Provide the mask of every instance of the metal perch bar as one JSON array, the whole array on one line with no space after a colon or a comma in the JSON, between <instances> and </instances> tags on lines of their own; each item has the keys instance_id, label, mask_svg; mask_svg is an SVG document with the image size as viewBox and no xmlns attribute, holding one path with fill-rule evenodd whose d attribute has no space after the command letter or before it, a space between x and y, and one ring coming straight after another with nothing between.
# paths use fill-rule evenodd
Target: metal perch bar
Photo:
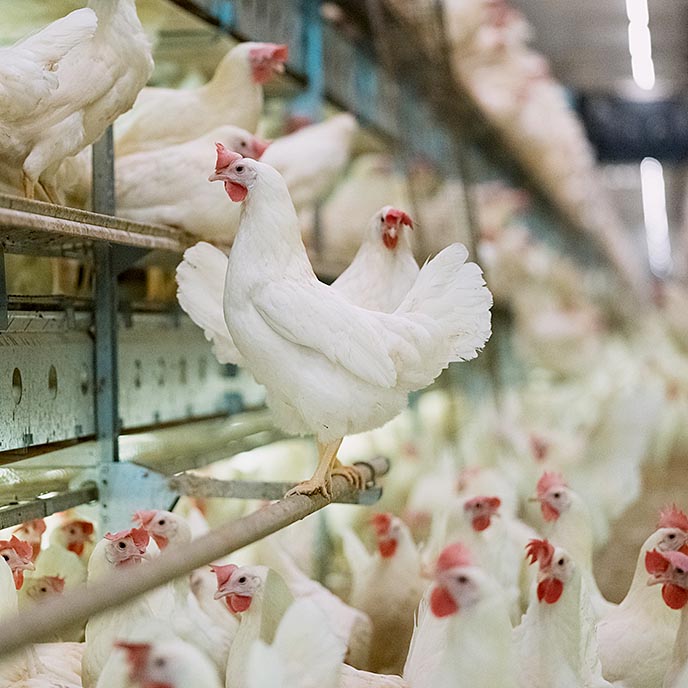
<instances>
[{"instance_id":1,"label":"metal perch bar","mask_svg":"<svg viewBox=\"0 0 688 688\"><path fill-rule=\"evenodd\" d=\"M243 481L226 481L208 477L185 473L171 478L168 483L171 490L182 495L207 498L223 498L269 500L279 500L292 487L294 483L279 482ZM332 500L342 503L365 505L373 504L378 501L381 495L381 487L373 486L362 491L345 493L340 500ZM373 461L386 461L381 456ZM360 467L363 464L354 464Z\"/></svg>"},{"instance_id":2,"label":"metal perch bar","mask_svg":"<svg viewBox=\"0 0 688 688\"><path fill-rule=\"evenodd\" d=\"M59 599L51 600L22 611L20 615L5 620L0 626L0 656L5 656L30 643L44 641L72 625L86 621L89 617L130 601L134 598L261 539L327 506L330 502L321 496L295 495L270 504L242 519L213 530L182 548L164 552L160 557L149 564L138 566L132 571L125 570L89 585L84 589L71 590ZM389 468L387 459L377 458L368 463L358 464L367 485L373 483L377 477L386 474ZM351 501L357 491L339 474L333 477L333 502Z\"/></svg>"}]
</instances>

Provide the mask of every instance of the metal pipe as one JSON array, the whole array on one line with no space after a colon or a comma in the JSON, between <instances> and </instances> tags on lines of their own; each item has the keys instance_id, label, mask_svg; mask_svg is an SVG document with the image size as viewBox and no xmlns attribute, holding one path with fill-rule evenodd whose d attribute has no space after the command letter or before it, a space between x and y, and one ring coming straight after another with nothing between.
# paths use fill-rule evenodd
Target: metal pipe
<instances>
[{"instance_id":1,"label":"metal pipe","mask_svg":"<svg viewBox=\"0 0 688 688\"><path fill-rule=\"evenodd\" d=\"M132 599L261 539L327 506L330 502L321 496L295 495L270 504L244 518L214 530L181 548L165 551L160 557L149 564L136 567L135 571L121 571L80 589L69 591L59 599L51 600L27 609L0 624L0 657L5 656L30 643L45 641L66 628L85 621L92 616L128 602ZM388 471L389 463L386 459L376 458L369 463L358 464L367 484ZM343 476L335 475L333 479L333 501L343 501L346 495L356 492Z\"/></svg>"}]
</instances>

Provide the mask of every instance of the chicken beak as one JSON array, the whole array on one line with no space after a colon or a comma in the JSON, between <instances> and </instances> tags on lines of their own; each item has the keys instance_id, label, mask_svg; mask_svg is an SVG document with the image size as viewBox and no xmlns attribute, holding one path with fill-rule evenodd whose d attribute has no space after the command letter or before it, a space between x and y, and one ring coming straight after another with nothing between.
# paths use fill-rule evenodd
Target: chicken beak
<instances>
[{"instance_id":1,"label":"chicken beak","mask_svg":"<svg viewBox=\"0 0 688 688\"><path fill-rule=\"evenodd\" d=\"M227 170L217 170L209 176L208 181L212 182L215 181L223 181L227 180Z\"/></svg>"},{"instance_id":2,"label":"chicken beak","mask_svg":"<svg viewBox=\"0 0 688 688\"><path fill-rule=\"evenodd\" d=\"M214 600L220 600L229 595L232 594L231 591L226 590L218 589L215 593L213 597Z\"/></svg>"}]
</instances>

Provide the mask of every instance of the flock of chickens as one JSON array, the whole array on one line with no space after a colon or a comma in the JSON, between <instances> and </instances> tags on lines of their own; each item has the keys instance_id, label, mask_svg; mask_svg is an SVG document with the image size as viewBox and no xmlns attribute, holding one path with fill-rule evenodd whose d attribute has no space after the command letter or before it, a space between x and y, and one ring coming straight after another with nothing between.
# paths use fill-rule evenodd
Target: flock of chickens
<instances>
[{"instance_id":1,"label":"flock of chickens","mask_svg":"<svg viewBox=\"0 0 688 688\"><path fill-rule=\"evenodd\" d=\"M534 509L521 508L529 523L516 516L517 494L504 476L494 469L464 471L449 500L437 500L428 514L431 526L421 546L417 538L426 524L406 507L403 517L380 511L354 525L350 510L341 506L330 524L336 553L329 578L341 592L339 596L312 578L308 558L299 556L317 528L311 518L118 608L89 619L85 627L68 628L53 642L28 647L0 663L0 685L9 687L192 688L326 688L364 686L425 688L464 685L479 688L603 688L682 688L688 684L688 516L674 505L662 510L639 550L630 588L620 605L611 604L600 595L592 569L593 524L584 500L558 473L545 471L533 487ZM205 533L220 515L204 500L184 499L175 511L138 511L131 528L96 539L94 523L70 512L22 525L0 542L1 616L62 594L64 590L114 574L133 575L166 548L183 548L192 538ZM501 495L483 493L488 485ZM362 540L374 542L372 554Z\"/></svg>"},{"instance_id":2,"label":"flock of chickens","mask_svg":"<svg viewBox=\"0 0 688 688\"><path fill-rule=\"evenodd\" d=\"M464 189L456 182L435 183L420 165L413 174L414 211L404 182L383 155L359 155L345 181L334 188L350 160L357 123L346 112L268 143L257 136L265 83L288 58L284 45L245 42L230 50L207 85L186 92L144 87L153 67L149 48L132 0L92 2L0 54L0 101L7 117L0 121L0 182L3 190L86 206L90 179L88 148L114 120L118 214L145 222L166 224L232 248L229 254L204 240L187 250L176 274L179 303L206 335L218 360L242 365L263 385L277 426L289 433L316 436L318 469L293 492L331 494L331 475L342 475L360 488L359 472L341 461L382 451L395 463L377 514L331 506L327 512L331 556L325 577L316 575L317 518L309 519L234 555L64 632L54 643L33 645L0 662L0 686L112 688L312 688L371 686L510 688L688 688L688 516L670 505L647 527L628 592L618 606L603 598L593 570L593 551L610 541L610 526L640 494L642 466L663 464L686 446L688 328L680 288L666 287L659 312L644 317L632 334L616 327L598 286L570 262L536 241L518 219L526 200L521 192L491 185L477 191L480 225L476 249L491 289L459 240L467 232L455 219ZM251 503L184 499L175 510L133 513L134 528L97 537L94 521L72 513L24 524L0 543L0 616L76 587L120 571L132 576L167 547L183 548L191 538L240 517ZM401 415L410 393L428 387L451 362L473 360L490 337L492 297L514 315L513 346L528 368L500 371L510 382L495 399L434 386ZM218 477L244 477L260 469L271 478L305 471L310 451L300 441L269 447L207 470ZM317 281L305 249L321 221L326 247L352 263L331 286ZM485 2L496 35L483 37L493 49L510 55L517 21L500 2ZM437 253L419 269L410 238L415 224L422 257ZM218 160L207 183L214 143ZM311 211L322 202L319 223Z\"/></svg>"}]
</instances>

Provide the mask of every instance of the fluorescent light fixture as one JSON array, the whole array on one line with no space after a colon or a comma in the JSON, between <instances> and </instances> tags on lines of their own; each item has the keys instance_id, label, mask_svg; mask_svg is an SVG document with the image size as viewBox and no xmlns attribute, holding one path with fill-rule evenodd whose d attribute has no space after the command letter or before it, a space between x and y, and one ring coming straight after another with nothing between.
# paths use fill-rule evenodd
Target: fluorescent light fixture
<instances>
[{"instance_id":1,"label":"fluorescent light fixture","mask_svg":"<svg viewBox=\"0 0 688 688\"><path fill-rule=\"evenodd\" d=\"M649 14L647 0L626 0L626 10L629 21L628 33L629 51L632 57L632 72L635 83L643 90L651 90L655 84L655 74L652 53L651 35L649 28Z\"/></svg>"},{"instance_id":2,"label":"fluorescent light fixture","mask_svg":"<svg viewBox=\"0 0 688 688\"><path fill-rule=\"evenodd\" d=\"M647 0L626 0L626 10L629 22L632 23L636 23L642 25L648 25L649 21L649 13Z\"/></svg>"},{"instance_id":3,"label":"fluorescent light fixture","mask_svg":"<svg viewBox=\"0 0 688 688\"><path fill-rule=\"evenodd\" d=\"M645 158L641 163L640 168L643 211L650 268L653 274L658 277L665 277L670 273L672 265L671 251L665 193L665 187L662 164L654 158Z\"/></svg>"}]
</instances>

